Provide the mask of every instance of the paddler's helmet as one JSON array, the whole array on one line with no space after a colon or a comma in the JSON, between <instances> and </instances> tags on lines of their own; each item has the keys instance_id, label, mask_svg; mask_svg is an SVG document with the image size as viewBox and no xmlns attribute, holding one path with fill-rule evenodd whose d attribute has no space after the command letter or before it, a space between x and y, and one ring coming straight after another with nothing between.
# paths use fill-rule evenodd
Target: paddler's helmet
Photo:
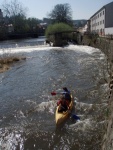
<instances>
[{"instance_id":1,"label":"paddler's helmet","mask_svg":"<svg viewBox=\"0 0 113 150\"><path fill-rule=\"evenodd\" d=\"M63 87L63 90L67 92L68 92L68 89L65 87Z\"/></svg>"}]
</instances>

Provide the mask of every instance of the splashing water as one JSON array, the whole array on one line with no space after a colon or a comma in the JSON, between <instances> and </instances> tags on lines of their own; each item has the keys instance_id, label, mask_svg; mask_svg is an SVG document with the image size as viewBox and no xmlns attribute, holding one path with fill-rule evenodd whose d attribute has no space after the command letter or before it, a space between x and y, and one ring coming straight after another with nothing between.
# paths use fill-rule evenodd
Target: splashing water
<instances>
[{"instance_id":1,"label":"splashing water","mask_svg":"<svg viewBox=\"0 0 113 150\"><path fill-rule=\"evenodd\" d=\"M64 48L52 47L37 44L37 39L34 40L24 41L12 43L12 48L10 42L6 45L2 43L0 50L0 55L2 55L4 51L9 54L17 54L26 56L26 61L22 61L14 64L10 70L4 73L0 74L0 107L0 132L1 134L0 139L0 143L1 149L12 150L18 149L22 150L27 149L37 150L38 149L65 149L90 150L94 150L96 144L96 150L100 150L101 142L106 122L105 120L107 113L107 105L106 96L107 98L108 85L103 82L99 84L103 77L103 68L104 57L103 53L99 50L91 47L85 46L70 45ZM73 95L74 99L74 107L72 113L74 113L80 117L80 121L76 122L68 118L67 122L60 128L56 130L55 119L56 102L59 100L60 94L54 97L49 94L53 91L60 91L64 86L68 87L71 91Z\"/></svg>"}]
</instances>

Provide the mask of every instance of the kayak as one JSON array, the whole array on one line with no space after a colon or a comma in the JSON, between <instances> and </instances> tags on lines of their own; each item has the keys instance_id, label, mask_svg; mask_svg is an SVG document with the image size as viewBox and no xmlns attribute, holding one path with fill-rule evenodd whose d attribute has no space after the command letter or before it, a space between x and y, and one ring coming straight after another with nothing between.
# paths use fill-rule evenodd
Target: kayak
<instances>
[{"instance_id":1,"label":"kayak","mask_svg":"<svg viewBox=\"0 0 113 150\"><path fill-rule=\"evenodd\" d=\"M58 107L57 105L55 116L56 125L58 125L62 123L67 119L69 115L71 110L72 110L73 106L73 99L71 94L71 101L69 105L69 107L70 109L66 111L60 112L58 112L59 105Z\"/></svg>"}]
</instances>

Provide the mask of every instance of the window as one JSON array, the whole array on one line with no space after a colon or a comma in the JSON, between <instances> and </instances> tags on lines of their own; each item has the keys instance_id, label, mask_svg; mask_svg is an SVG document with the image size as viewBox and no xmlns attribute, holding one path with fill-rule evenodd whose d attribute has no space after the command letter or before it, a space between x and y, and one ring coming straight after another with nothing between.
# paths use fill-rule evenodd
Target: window
<instances>
[{"instance_id":1,"label":"window","mask_svg":"<svg viewBox=\"0 0 113 150\"><path fill-rule=\"evenodd\" d=\"M104 12L103 10L103 14L104 16Z\"/></svg>"},{"instance_id":2,"label":"window","mask_svg":"<svg viewBox=\"0 0 113 150\"><path fill-rule=\"evenodd\" d=\"M103 23L104 25L104 21L103 19Z\"/></svg>"}]
</instances>

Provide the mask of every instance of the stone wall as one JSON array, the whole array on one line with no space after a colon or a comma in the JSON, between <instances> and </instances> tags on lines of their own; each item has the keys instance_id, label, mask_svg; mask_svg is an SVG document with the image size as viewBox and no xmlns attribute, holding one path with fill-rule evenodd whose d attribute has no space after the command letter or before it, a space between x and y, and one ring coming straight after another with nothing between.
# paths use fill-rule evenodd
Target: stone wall
<instances>
[{"instance_id":1,"label":"stone wall","mask_svg":"<svg viewBox=\"0 0 113 150\"><path fill-rule=\"evenodd\" d=\"M94 37L86 35L85 36L84 34L83 39L81 42L82 45L88 45L93 47L98 48L103 52L104 52L107 57L109 65L109 72L110 76L109 83L108 104L109 110L110 114L109 112L108 122L106 128L105 134L103 138L102 145L102 150L113 150L113 41L108 39L96 37L94 35Z\"/></svg>"},{"instance_id":2,"label":"stone wall","mask_svg":"<svg viewBox=\"0 0 113 150\"><path fill-rule=\"evenodd\" d=\"M109 121L108 119L107 129L103 139L102 146L102 150L113 150L113 74L110 82L109 85L110 90L108 100L110 112Z\"/></svg>"}]
</instances>

